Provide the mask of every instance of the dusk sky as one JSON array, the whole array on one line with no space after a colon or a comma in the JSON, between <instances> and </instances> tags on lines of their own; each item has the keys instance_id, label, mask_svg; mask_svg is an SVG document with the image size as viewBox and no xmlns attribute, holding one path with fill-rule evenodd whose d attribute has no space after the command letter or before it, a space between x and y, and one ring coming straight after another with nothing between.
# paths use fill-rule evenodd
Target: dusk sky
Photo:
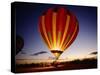
<instances>
[{"instance_id":1,"label":"dusk sky","mask_svg":"<svg viewBox=\"0 0 100 75\"><path fill-rule=\"evenodd\" d=\"M39 32L38 29L38 27L39 23L38 25L39 15L40 17L43 13L45 11L49 8L51 8L56 6L58 5L46 4L31 4L27 5L23 4L25 5L17 5L16 8L16 34L21 36L24 40L24 46L21 52L20 51L18 55L16 55L16 59L48 59L50 57L54 57L54 56L47 47L45 43L43 42ZM67 58L79 58L84 57L91 53L92 52L96 52L97 50L97 8L95 7L78 6L64 5L62 5L66 8L75 14L78 20L79 24L79 32L77 37L75 41L71 44L69 48L64 51L60 58L62 59ZM38 52L40 52L42 51L46 51L48 53L41 54L36 56L32 56L30 55ZM25 53L22 53L23 52Z\"/></svg>"}]
</instances>

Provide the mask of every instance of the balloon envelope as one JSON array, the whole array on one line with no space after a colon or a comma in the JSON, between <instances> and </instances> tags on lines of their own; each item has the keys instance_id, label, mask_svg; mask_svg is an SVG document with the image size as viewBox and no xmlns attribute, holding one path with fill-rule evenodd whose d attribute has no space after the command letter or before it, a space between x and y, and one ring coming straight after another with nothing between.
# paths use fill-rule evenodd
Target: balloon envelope
<instances>
[{"instance_id":1,"label":"balloon envelope","mask_svg":"<svg viewBox=\"0 0 100 75\"><path fill-rule=\"evenodd\" d=\"M42 37L44 41L53 54L57 57L66 49L72 44L75 39L77 35L79 30L78 21L75 15L67 9L66 9L62 7L58 7L56 8L50 8L41 15L39 19L39 30Z\"/></svg>"}]
</instances>

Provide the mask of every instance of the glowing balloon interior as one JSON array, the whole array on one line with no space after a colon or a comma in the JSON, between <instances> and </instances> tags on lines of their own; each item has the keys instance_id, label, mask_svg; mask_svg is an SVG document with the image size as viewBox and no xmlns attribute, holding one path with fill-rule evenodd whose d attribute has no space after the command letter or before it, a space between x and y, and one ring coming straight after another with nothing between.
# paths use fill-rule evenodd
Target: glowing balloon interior
<instances>
[{"instance_id":1,"label":"glowing balloon interior","mask_svg":"<svg viewBox=\"0 0 100 75\"><path fill-rule=\"evenodd\" d=\"M53 54L57 57L59 57L60 54L72 44L76 37L79 31L78 21L75 15L67 9L66 9L62 7L57 7L59 8L50 8L40 16L39 21L39 30L42 37L44 41Z\"/></svg>"}]
</instances>

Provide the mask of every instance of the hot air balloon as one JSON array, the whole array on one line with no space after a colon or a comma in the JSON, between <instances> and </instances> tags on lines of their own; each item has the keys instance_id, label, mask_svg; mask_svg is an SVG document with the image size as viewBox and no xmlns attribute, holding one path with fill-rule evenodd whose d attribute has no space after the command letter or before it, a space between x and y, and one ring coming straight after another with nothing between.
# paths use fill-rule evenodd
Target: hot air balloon
<instances>
[{"instance_id":1,"label":"hot air balloon","mask_svg":"<svg viewBox=\"0 0 100 75\"><path fill-rule=\"evenodd\" d=\"M16 35L16 55L21 51L24 45L24 41L22 37L18 35Z\"/></svg>"},{"instance_id":2,"label":"hot air balloon","mask_svg":"<svg viewBox=\"0 0 100 75\"><path fill-rule=\"evenodd\" d=\"M42 37L42 38L47 46L48 46L49 50L54 54L57 59L58 59L58 58L63 52L63 51L67 50L67 49L73 42L76 38L77 35L79 31L79 28L78 21L75 15L67 9L63 7L55 7L57 8L53 7L55 8L50 8L42 14L39 18L39 31Z\"/></svg>"}]
</instances>

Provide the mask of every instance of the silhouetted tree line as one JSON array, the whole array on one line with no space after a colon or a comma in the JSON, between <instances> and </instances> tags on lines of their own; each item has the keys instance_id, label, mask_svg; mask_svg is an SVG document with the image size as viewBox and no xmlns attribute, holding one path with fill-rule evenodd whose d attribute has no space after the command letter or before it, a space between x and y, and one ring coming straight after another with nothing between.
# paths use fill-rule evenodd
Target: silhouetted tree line
<instances>
[{"instance_id":1,"label":"silhouetted tree line","mask_svg":"<svg viewBox=\"0 0 100 75\"><path fill-rule=\"evenodd\" d=\"M33 67L48 67L52 65L52 66L55 65L53 66L58 65L64 65L65 66L69 64L70 66L72 64L77 65L81 65L79 64L84 65L86 65L88 67L97 67L97 59L93 58L89 59L89 58L81 60L77 59L72 61L60 62L55 62L55 64L44 62L46 63L38 63L24 64L16 64L16 68L24 67L22 68L27 67L27 68L30 67L28 68Z\"/></svg>"},{"instance_id":2,"label":"silhouetted tree line","mask_svg":"<svg viewBox=\"0 0 100 75\"><path fill-rule=\"evenodd\" d=\"M33 63L29 64L16 64L16 67L45 67L50 66L50 63Z\"/></svg>"}]
</instances>

